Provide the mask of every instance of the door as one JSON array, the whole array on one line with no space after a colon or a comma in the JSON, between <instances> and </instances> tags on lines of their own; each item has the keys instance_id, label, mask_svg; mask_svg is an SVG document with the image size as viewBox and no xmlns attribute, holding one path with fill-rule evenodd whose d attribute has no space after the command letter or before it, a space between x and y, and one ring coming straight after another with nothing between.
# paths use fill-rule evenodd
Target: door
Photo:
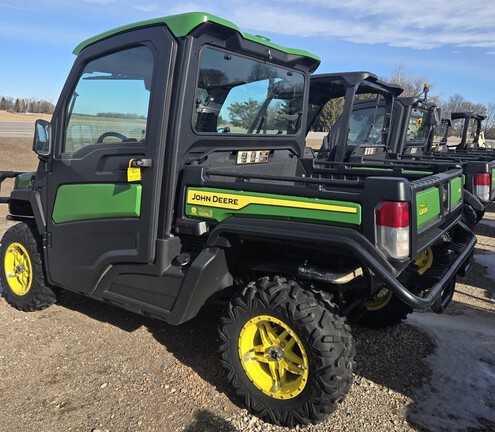
<instances>
[{"instance_id":1,"label":"door","mask_svg":"<svg viewBox=\"0 0 495 432\"><path fill-rule=\"evenodd\" d=\"M102 275L115 263L151 263L154 259L158 220L159 196L163 166L161 162L165 144L163 138L166 134L165 116L175 48L173 40L164 28L156 27L118 35L85 49L77 60L54 115L55 134L54 155L46 182L46 199L48 242L47 255L47 271L49 279L54 285L85 293L93 291Z\"/></svg>"}]
</instances>

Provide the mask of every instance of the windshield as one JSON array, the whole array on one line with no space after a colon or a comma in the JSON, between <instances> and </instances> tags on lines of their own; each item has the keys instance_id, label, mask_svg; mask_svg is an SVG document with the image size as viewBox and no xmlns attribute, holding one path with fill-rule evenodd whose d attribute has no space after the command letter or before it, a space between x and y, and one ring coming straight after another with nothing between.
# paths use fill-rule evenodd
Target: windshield
<instances>
[{"instance_id":1,"label":"windshield","mask_svg":"<svg viewBox=\"0 0 495 432\"><path fill-rule=\"evenodd\" d=\"M298 134L301 125L304 83L304 77L302 73L266 63L258 60L244 57L210 48L206 48L201 52L200 65L195 97L195 108L193 112L193 128L200 133L270 134Z\"/></svg>"}]
</instances>

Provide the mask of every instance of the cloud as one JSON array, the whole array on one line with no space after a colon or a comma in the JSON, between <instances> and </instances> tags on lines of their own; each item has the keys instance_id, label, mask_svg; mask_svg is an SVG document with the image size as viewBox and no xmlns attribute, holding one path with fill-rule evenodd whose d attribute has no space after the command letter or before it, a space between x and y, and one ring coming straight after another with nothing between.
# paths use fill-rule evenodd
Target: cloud
<instances>
[{"instance_id":1,"label":"cloud","mask_svg":"<svg viewBox=\"0 0 495 432\"><path fill-rule=\"evenodd\" d=\"M160 2L156 0L142 0L137 3L133 0L77 0L70 8L78 8L81 13L91 5L92 12L100 11L104 15L117 10L121 19L125 16L130 17L129 21L194 11L206 11L230 20L248 32L281 34L308 37L332 38L355 43L382 44L387 46L420 49L471 47L493 52L495 48L495 7L485 0L416 0L412 2L392 0L345 0L273 0L269 2L262 0L219 0L212 2L200 2L196 0L187 0L183 2ZM16 1L0 0L0 8L22 8L40 6L34 0ZM45 0L46 4L63 8L68 12L67 4L60 0Z\"/></svg>"},{"instance_id":2,"label":"cloud","mask_svg":"<svg viewBox=\"0 0 495 432\"><path fill-rule=\"evenodd\" d=\"M377 0L373 2L366 0L348 0L344 2L331 0L274 0L269 4L260 0L245 1L231 0L208 4L184 3L171 7L162 7L164 14L206 10L231 20L244 29L289 35L329 37L356 43L383 44L395 47L405 47L419 49L431 49L445 46L460 47L495 48L495 31L491 30L495 17L495 7L487 6L486 0L471 0L468 4L463 0L417 0L413 3L393 0ZM140 8L146 8L146 2L142 2Z\"/></svg>"}]
</instances>

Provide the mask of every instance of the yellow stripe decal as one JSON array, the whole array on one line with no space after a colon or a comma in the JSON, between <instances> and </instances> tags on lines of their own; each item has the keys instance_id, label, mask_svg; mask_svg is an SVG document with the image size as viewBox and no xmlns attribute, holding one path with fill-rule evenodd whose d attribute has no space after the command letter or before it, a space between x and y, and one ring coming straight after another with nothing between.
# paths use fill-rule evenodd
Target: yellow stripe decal
<instances>
[{"instance_id":1,"label":"yellow stripe decal","mask_svg":"<svg viewBox=\"0 0 495 432\"><path fill-rule=\"evenodd\" d=\"M357 208L335 205L324 204L291 200L253 196L248 196L216 192L188 189L187 194L187 204L196 205L234 210L239 210L252 204L257 204L271 206L285 207L307 209L318 210L354 214L358 212Z\"/></svg>"}]
</instances>

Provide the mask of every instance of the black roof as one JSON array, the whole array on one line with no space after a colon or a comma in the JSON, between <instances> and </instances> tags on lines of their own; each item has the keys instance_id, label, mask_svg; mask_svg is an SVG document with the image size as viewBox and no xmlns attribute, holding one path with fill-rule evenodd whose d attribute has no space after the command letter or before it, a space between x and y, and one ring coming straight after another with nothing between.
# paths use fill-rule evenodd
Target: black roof
<instances>
[{"instance_id":1,"label":"black roof","mask_svg":"<svg viewBox=\"0 0 495 432\"><path fill-rule=\"evenodd\" d=\"M319 105L330 99L341 97L345 95L346 88L360 85L356 93L359 94L370 93L391 94L395 97L400 95L404 89L398 85L379 80L377 76L370 72L360 71L362 72L345 72L322 74L316 74L311 76L310 87L310 103Z\"/></svg>"}]
</instances>

